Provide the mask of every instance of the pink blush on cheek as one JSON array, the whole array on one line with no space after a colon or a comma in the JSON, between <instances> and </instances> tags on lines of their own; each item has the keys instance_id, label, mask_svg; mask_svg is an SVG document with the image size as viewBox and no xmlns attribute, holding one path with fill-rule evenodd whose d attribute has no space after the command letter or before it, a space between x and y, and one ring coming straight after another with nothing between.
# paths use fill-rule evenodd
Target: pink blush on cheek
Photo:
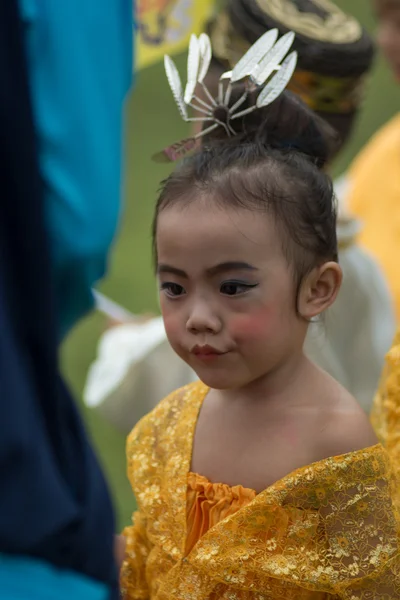
<instances>
[{"instance_id":1,"label":"pink blush on cheek","mask_svg":"<svg viewBox=\"0 0 400 600\"><path fill-rule=\"evenodd\" d=\"M238 314L230 318L229 327L230 335L235 339L257 339L265 337L271 330L273 328L276 315L272 309L268 307L262 307L264 308L245 314Z\"/></svg>"}]
</instances>

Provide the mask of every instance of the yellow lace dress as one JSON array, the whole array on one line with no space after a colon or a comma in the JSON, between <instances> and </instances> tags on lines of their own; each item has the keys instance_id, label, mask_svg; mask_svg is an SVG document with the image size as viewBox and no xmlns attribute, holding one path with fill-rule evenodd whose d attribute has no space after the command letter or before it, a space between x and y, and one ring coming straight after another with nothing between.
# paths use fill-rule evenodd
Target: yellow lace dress
<instances>
[{"instance_id":1,"label":"yellow lace dress","mask_svg":"<svg viewBox=\"0 0 400 600\"><path fill-rule=\"evenodd\" d=\"M131 527L126 528L127 554L121 573L122 596L126 600L257 600L400 599L400 524L397 502L398 480L387 451L380 445L321 461L297 470L283 478L258 495L252 490L212 484L204 478L190 472L192 445L197 418L208 389L199 381L172 394L137 425L128 439L127 448L129 474L138 505Z\"/></svg>"}]
</instances>

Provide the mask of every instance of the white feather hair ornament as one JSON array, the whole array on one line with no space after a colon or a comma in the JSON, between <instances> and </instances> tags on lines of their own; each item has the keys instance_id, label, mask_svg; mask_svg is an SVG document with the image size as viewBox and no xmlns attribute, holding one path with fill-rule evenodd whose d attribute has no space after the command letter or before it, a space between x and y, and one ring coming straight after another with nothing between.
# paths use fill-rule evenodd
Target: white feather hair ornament
<instances>
[{"instance_id":1,"label":"white feather hair ornament","mask_svg":"<svg viewBox=\"0 0 400 600\"><path fill-rule=\"evenodd\" d=\"M289 53L295 38L294 32L289 32L278 39L278 29L272 29L263 34L250 48L231 71L225 73L220 77L217 98L213 97L204 82L210 66L212 55L210 38L204 33L198 37L193 34L190 38L187 67L187 81L184 91L179 73L173 60L168 56L164 57L165 70L172 94L182 119L187 122L195 121L206 122L210 125L196 135L171 145L152 158L159 161L174 161L180 158L195 147L198 138L205 136L218 127L222 127L228 136L235 135L234 121L239 118L256 110L267 106L276 100L289 83L297 64L297 53L293 51ZM239 80L244 86L244 93L232 104L231 95L235 85ZM250 107L240 110L253 91L259 91ZM198 97L195 92L199 85L204 91L207 101ZM188 106L205 116L197 117L189 117Z\"/></svg>"}]
</instances>

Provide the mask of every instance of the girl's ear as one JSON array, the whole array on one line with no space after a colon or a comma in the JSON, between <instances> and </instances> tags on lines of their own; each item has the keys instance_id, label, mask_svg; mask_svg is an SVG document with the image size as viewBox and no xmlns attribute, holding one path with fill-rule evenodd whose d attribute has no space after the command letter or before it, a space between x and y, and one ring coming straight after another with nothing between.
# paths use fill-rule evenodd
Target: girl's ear
<instances>
[{"instance_id":1,"label":"girl's ear","mask_svg":"<svg viewBox=\"0 0 400 600\"><path fill-rule=\"evenodd\" d=\"M337 262L330 261L312 270L302 283L298 300L298 310L301 316L307 320L309 320L321 314L333 304L337 297L342 281L342 271Z\"/></svg>"}]
</instances>

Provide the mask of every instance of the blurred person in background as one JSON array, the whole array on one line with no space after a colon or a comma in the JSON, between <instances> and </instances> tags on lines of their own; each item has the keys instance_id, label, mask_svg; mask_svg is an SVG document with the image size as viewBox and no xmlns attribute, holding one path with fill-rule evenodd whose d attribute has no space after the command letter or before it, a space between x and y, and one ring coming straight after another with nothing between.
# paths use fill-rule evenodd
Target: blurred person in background
<instances>
[{"instance_id":1,"label":"blurred person in background","mask_svg":"<svg viewBox=\"0 0 400 600\"><path fill-rule=\"evenodd\" d=\"M319 2L278 2L270 3L252 0L231 0L207 26L214 52L206 83L213 94L223 72L230 69L251 44L268 29L278 27L282 34L292 28L296 33L295 46L299 53L298 67L288 88L300 95L304 101L335 128L340 138L339 149L349 138L362 101L365 79L371 67L374 49L371 39L356 20L329 3L330 10L322 9ZM385 353L390 346L395 331L395 322L390 296L384 279L375 262L359 248L355 241L361 224L340 209L337 230L341 264L344 274L344 280L337 302L326 314L322 327L315 323L311 328L306 341L306 351L311 358L347 388L358 400L368 412L378 383ZM84 396L87 405L99 411L107 420L126 433L170 391L194 380L196 376L169 346L161 317L146 320L120 319L121 324L106 331L100 340L97 359L89 371ZM336 187L339 201L343 194L343 181L338 181Z\"/></svg>"},{"instance_id":2,"label":"blurred person in background","mask_svg":"<svg viewBox=\"0 0 400 600\"><path fill-rule=\"evenodd\" d=\"M398 259L400 248L400 114L398 114L380 129L355 159L349 171L348 181L349 189L347 200L348 208L362 221L363 227L359 236L359 243L373 255L384 272L394 298L398 323L400 318L400 272L398 266ZM378 22L378 42L396 79L400 83L400 0L374 0L374 6Z\"/></svg>"},{"instance_id":3,"label":"blurred person in background","mask_svg":"<svg viewBox=\"0 0 400 600\"><path fill-rule=\"evenodd\" d=\"M0 400L2 416L0 426L0 597L6 599L108 600L119 596L114 551L114 516L107 486L76 407L62 379L58 359L59 343L73 326L93 305L92 285L105 274L108 250L114 235L120 209L123 105L132 77L132 0L100 0L56 2L49 0L0 0L0 66L2 78L0 109L1 144L0 263Z\"/></svg>"}]
</instances>

